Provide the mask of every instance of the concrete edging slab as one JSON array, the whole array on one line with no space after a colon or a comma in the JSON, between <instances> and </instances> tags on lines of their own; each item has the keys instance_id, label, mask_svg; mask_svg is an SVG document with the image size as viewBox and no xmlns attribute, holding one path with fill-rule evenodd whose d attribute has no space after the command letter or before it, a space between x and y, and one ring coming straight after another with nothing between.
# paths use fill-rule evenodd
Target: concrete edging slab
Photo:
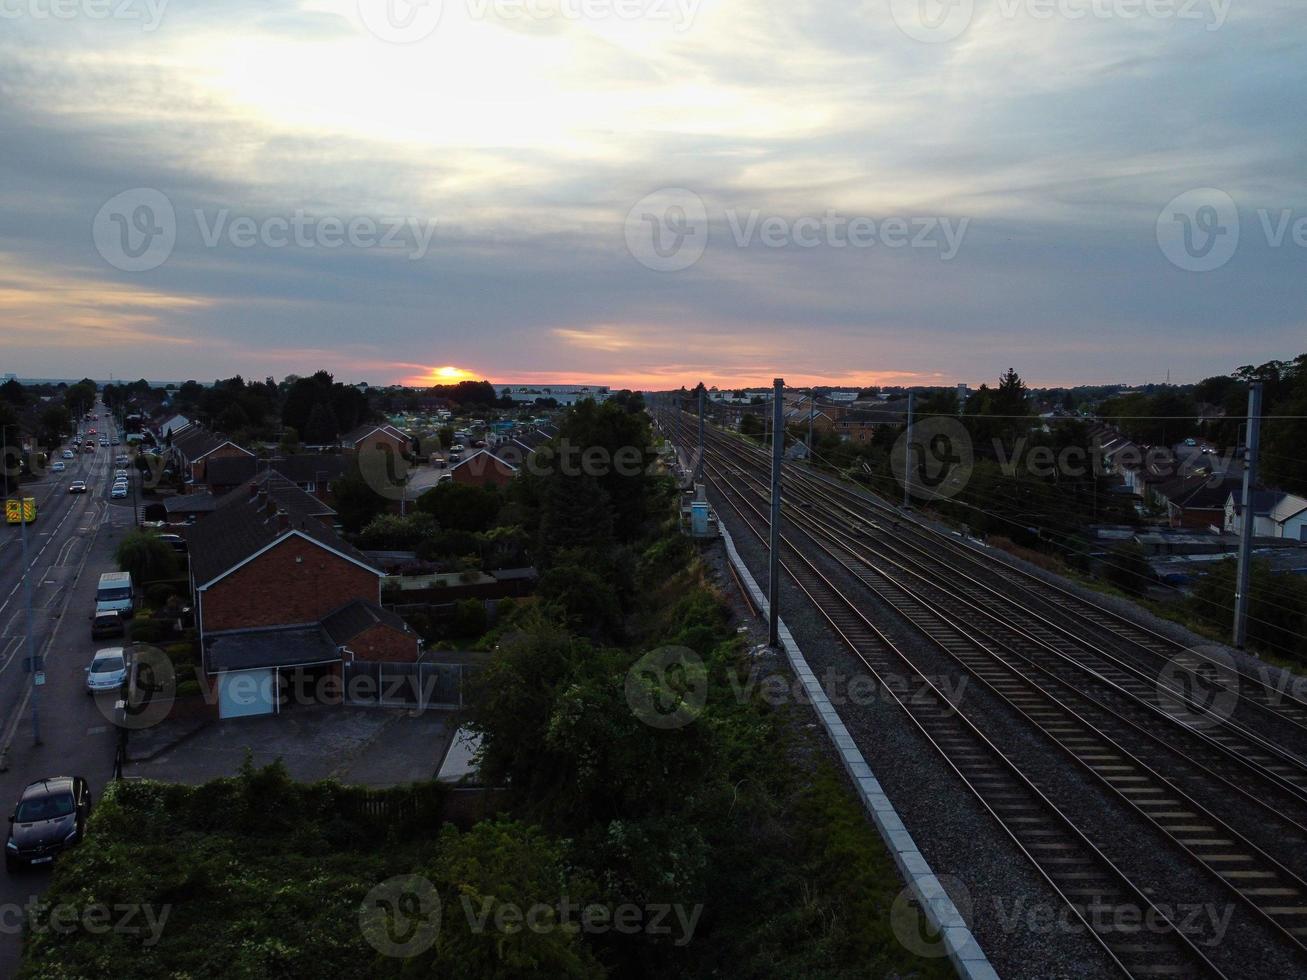
<instances>
[{"instance_id":1,"label":"concrete edging slab","mask_svg":"<svg viewBox=\"0 0 1307 980\"><path fill-rule=\"evenodd\" d=\"M902 875L924 909L932 927L941 932L950 959L959 975L967 980L998 980L998 976L959 912L918 848L802 654L789 630L781 620L779 627L780 640L792 669L801 682L817 716L837 750L844 766ZM735 547L734 542L718 514L718 523L728 556L764 617L768 614L768 601Z\"/></svg>"}]
</instances>

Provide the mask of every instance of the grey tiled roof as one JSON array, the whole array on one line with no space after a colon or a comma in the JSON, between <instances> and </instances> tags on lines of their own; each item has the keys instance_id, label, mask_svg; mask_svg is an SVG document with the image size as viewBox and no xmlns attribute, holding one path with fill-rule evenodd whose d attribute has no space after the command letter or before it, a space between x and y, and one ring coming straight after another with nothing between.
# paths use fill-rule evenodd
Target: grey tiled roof
<instances>
[{"instance_id":1,"label":"grey tiled roof","mask_svg":"<svg viewBox=\"0 0 1307 980\"><path fill-rule=\"evenodd\" d=\"M186 530L192 573L198 585L206 584L292 531L298 531L313 540L370 568L374 568L366 557L320 520L315 511L325 508L317 499L274 474L268 497L262 502L245 487L241 487L220 499L212 514ZM285 528L277 512L279 506L285 511Z\"/></svg>"},{"instance_id":2,"label":"grey tiled roof","mask_svg":"<svg viewBox=\"0 0 1307 980\"><path fill-rule=\"evenodd\" d=\"M233 631L207 634L205 638L205 663L209 672L215 672L277 666L297 666L341 659L340 653L321 625L314 624L305 626Z\"/></svg>"},{"instance_id":3,"label":"grey tiled roof","mask_svg":"<svg viewBox=\"0 0 1307 980\"><path fill-rule=\"evenodd\" d=\"M398 614L384 609L374 602L363 599L357 599L340 608L323 619L322 626L335 644L342 645L364 631L378 624L385 625L397 630L407 632L407 627L404 621Z\"/></svg>"}]
</instances>

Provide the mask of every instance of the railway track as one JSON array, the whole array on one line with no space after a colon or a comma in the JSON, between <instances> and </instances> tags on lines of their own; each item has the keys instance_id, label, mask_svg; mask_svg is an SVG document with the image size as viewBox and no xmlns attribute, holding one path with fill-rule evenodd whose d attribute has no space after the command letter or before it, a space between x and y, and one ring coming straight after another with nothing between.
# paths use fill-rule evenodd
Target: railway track
<instances>
[{"instance_id":1,"label":"railway track","mask_svg":"<svg viewBox=\"0 0 1307 980\"><path fill-rule=\"evenodd\" d=\"M1126 977L1220 977L1224 975L1201 950L1196 939L1178 928L1067 816L926 677L812 562L787 542L783 545L782 566L845 644L986 809ZM749 530L765 544L765 522L755 510L751 519L740 511ZM914 691L909 699L895 692L905 683ZM1122 916L1108 911L1122 909L1138 913Z\"/></svg>"},{"instance_id":2,"label":"railway track","mask_svg":"<svg viewBox=\"0 0 1307 980\"><path fill-rule=\"evenodd\" d=\"M1185 698L1164 685L1149 685L1144 676L1013 600L996 603L997 591L911 542L901 550L885 545L889 532L866 524L869 518L802 478L789 481L785 566L850 648L867 660L822 603L842 610L850 602L802 553L815 550L902 615L915 628L1167 838L1181 854L1235 894L1296 948L1307 952L1307 882L1197 801L1194 792L1221 792L1243 800L1282 845L1307 844L1307 769L1299 758L1227 718L1209 719L1202 715L1202 698ZM749 469L770 463L758 453L714 434L713 450L740 467L706 460L712 482L755 532L766 523L767 484ZM1257 679L1241 677L1238 690L1226 689L1231 698L1247 698ZM1184 710L1167 712L1151 699L1160 695ZM1248 702L1277 714L1276 705ZM1283 715L1292 726L1298 723L1291 710ZM820 575L824 586L802 579ZM1216 732L1203 730L1214 719ZM1150 652L1160 657L1161 642Z\"/></svg>"}]
</instances>

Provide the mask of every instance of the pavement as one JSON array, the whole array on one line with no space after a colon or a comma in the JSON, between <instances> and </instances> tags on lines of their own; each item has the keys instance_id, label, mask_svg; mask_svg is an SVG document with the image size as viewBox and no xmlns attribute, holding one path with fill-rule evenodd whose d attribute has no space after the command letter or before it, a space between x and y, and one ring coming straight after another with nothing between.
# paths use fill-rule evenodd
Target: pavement
<instances>
[{"instance_id":1,"label":"pavement","mask_svg":"<svg viewBox=\"0 0 1307 980\"><path fill-rule=\"evenodd\" d=\"M282 759L293 779L307 781L326 779L379 788L434 778L446 746L457 726L454 714L437 711L412 712L396 708L315 705L286 707L279 715L204 722L165 722L148 731L131 733L124 775L194 785L238 772L248 751L257 767Z\"/></svg>"},{"instance_id":2,"label":"pavement","mask_svg":"<svg viewBox=\"0 0 1307 980\"><path fill-rule=\"evenodd\" d=\"M100 572L117 569L113 556L118 540L135 525L130 500L109 502L108 493L116 448L110 446L65 462L67 470L21 486L22 495L38 499L38 519L27 528L27 562L23 561L20 526L0 525L0 755L0 808L10 814L24 786L39 778L56 775L81 775L89 780L93 800L98 799L112 775L116 735L110 722L112 699L89 698L84 689L85 670L95 649L114 645L115 641L92 641L88 624ZM49 870L0 875L0 977L15 975L21 950L20 918L12 912L38 899L48 885ZM35 689L23 663L27 655L24 572L31 574L34 648L44 659L45 685ZM86 495L68 495L68 482L84 478L91 489ZM33 690L39 723L40 744L33 737ZM97 406L102 421L88 424L110 432L103 406Z\"/></svg>"}]
</instances>

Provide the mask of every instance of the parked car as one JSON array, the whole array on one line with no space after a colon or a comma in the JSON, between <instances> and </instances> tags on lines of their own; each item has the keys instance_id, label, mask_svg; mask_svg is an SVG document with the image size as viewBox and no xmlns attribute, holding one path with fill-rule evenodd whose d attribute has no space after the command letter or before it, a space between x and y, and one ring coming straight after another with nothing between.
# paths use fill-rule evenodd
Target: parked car
<instances>
[{"instance_id":1,"label":"parked car","mask_svg":"<svg viewBox=\"0 0 1307 980\"><path fill-rule=\"evenodd\" d=\"M70 494L83 493L87 493L87 486L84 480L77 480L70 483L68 491Z\"/></svg>"},{"instance_id":2,"label":"parked car","mask_svg":"<svg viewBox=\"0 0 1307 980\"><path fill-rule=\"evenodd\" d=\"M66 466L64 462L60 461L56 461L51 464L51 472L55 472L57 473L66 471Z\"/></svg>"},{"instance_id":3,"label":"parked car","mask_svg":"<svg viewBox=\"0 0 1307 980\"><path fill-rule=\"evenodd\" d=\"M119 446L121 443L118 438L113 438L111 442L113 446Z\"/></svg>"},{"instance_id":4,"label":"parked car","mask_svg":"<svg viewBox=\"0 0 1307 980\"><path fill-rule=\"evenodd\" d=\"M186 540L183 536L176 534L166 533L157 535L158 539L168 544L175 552L184 553L187 551L187 544Z\"/></svg>"},{"instance_id":5,"label":"parked car","mask_svg":"<svg viewBox=\"0 0 1307 980\"><path fill-rule=\"evenodd\" d=\"M100 639L125 635L125 624L121 616L116 612L98 612L92 616L91 635L92 639Z\"/></svg>"},{"instance_id":6,"label":"parked car","mask_svg":"<svg viewBox=\"0 0 1307 980\"><path fill-rule=\"evenodd\" d=\"M116 467L127 467L130 461L128 457L124 454L119 454L114 461Z\"/></svg>"},{"instance_id":7,"label":"parked car","mask_svg":"<svg viewBox=\"0 0 1307 980\"><path fill-rule=\"evenodd\" d=\"M122 686L127 674L127 663L123 648L119 647L101 649L95 653L91 663L87 668L86 689L88 694L116 690Z\"/></svg>"},{"instance_id":8,"label":"parked car","mask_svg":"<svg viewBox=\"0 0 1307 980\"><path fill-rule=\"evenodd\" d=\"M70 460L75 458L75 452L71 449L65 449L62 454L62 458L66 460Z\"/></svg>"},{"instance_id":9,"label":"parked car","mask_svg":"<svg viewBox=\"0 0 1307 980\"><path fill-rule=\"evenodd\" d=\"M114 477L116 482L121 479L121 480L126 481L129 475L127 470L124 468L115 469Z\"/></svg>"},{"instance_id":10,"label":"parked car","mask_svg":"<svg viewBox=\"0 0 1307 980\"><path fill-rule=\"evenodd\" d=\"M125 499L128 495L128 488L126 484L116 484L111 488L110 495L110 499Z\"/></svg>"},{"instance_id":11,"label":"parked car","mask_svg":"<svg viewBox=\"0 0 1307 980\"><path fill-rule=\"evenodd\" d=\"M11 816L5 852L7 870L12 872L22 867L51 863L56 855L82 839L91 805L90 791L86 779L80 776L60 776L39 780L28 785L21 795L17 806Z\"/></svg>"}]
</instances>

